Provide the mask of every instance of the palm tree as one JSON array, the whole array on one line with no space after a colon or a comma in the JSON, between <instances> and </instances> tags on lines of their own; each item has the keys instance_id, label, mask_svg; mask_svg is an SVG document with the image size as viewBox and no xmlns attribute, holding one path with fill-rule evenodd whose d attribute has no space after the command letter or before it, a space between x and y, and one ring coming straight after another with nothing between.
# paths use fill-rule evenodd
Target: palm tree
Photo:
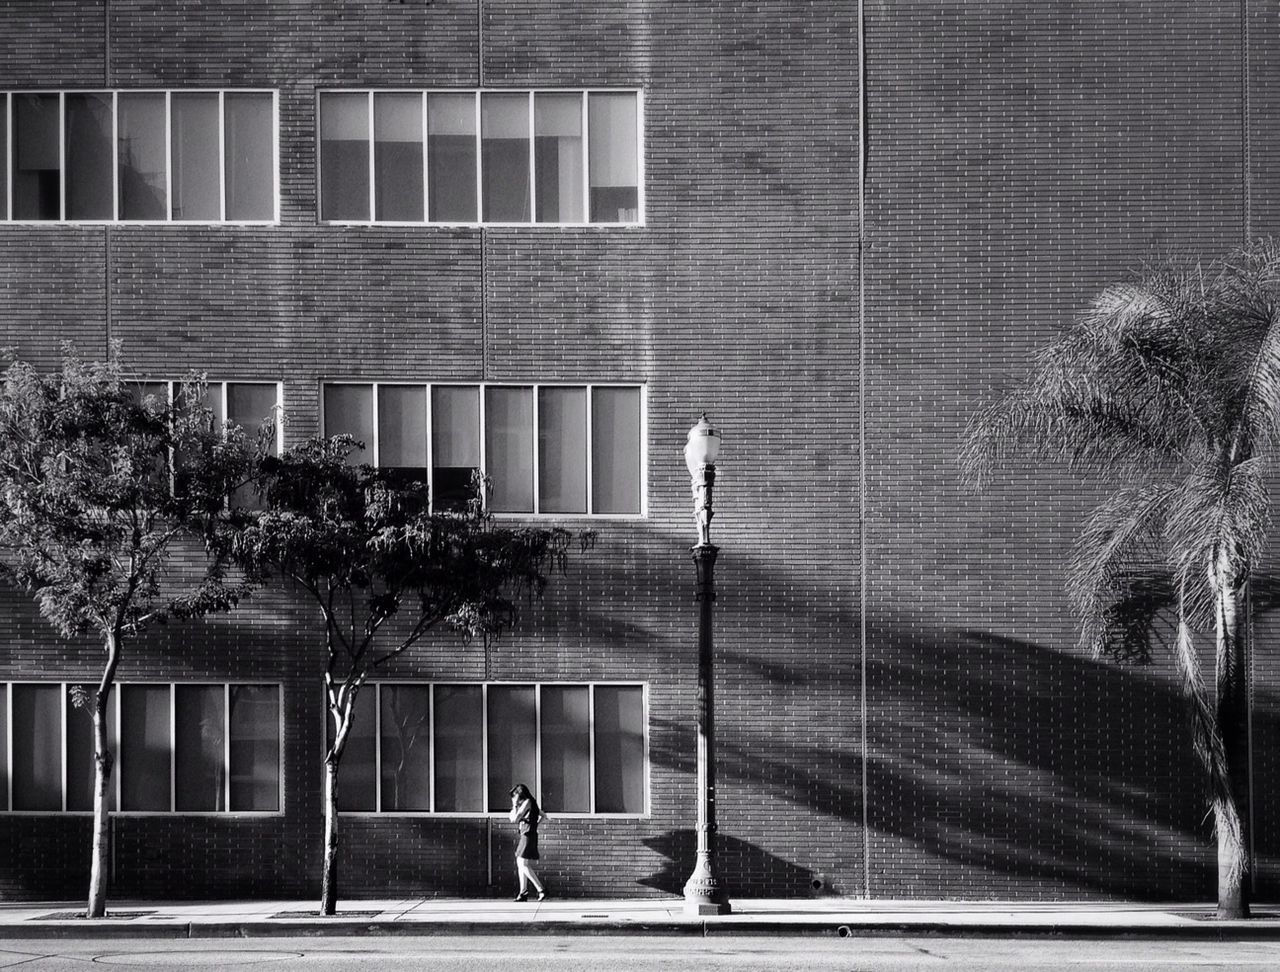
<instances>
[{"instance_id":1,"label":"palm tree","mask_svg":"<svg viewBox=\"0 0 1280 972\"><path fill-rule=\"evenodd\" d=\"M1280 441L1280 246L1261 240L1210 263L1170 260L1100 294L1075 329L1039 353L1029 374L1017 387L973 420L962 456L968 481L980 486L1000 459L1015 454L1052 458L1114 487L1109 497L1088 515L1070 564L1069 593L1081 620L1081 645L1098 654L1132 655L1135 635L1147 631L1152 613L1168 602L1173 612L1172 650L1191 709L1193 741L1208 776L1217 842L1219 918L1247 918L1248 822L1248 582L1264 551L1271 510L1266 479ZM1216 683L1212 699L1206 689L1195 644L1198 632L1214 632Z\"/></svg>"}]
</instances>

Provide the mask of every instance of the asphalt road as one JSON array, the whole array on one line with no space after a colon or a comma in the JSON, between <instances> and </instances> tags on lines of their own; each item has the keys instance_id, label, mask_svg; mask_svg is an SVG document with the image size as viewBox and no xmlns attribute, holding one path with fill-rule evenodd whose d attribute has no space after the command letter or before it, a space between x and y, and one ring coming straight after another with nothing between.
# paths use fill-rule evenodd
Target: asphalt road
<instances>
[{"instance_id":1,"label":"asphalt road","mask_svg":"<svg viewBox=\"0 0 1280 972\"><path fill-rule=\"evenodd\" d=\"M298 969L310 972L429 970L519 972L565 972L693 969L730 972L757 970L924 970L1087 969L1091 970L1280 969L1280 942L1097 941L1008 939L755 937L713 938L453 936L449 937L208 940L138 940L0 941L0 969L40 970L135 969L193 972L202 969Z\"/></svg>"}]
</instances>

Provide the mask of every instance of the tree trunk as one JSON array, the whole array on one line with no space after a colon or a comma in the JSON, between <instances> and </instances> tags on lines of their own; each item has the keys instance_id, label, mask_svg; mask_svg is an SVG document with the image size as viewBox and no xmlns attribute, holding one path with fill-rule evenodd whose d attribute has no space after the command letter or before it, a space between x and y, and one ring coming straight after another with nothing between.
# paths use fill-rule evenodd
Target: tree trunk
<instances>
[{"instance_id":1,"label":"tree trunk","mask_svg":"<svg viewBox=\"0 0 1280 972\"><path fill-rule=\"evenodd\" d=\"M324 817L325 823L321 901L320 915L335 915L338 889L337 884L338 815L337 808L337 796L339 755L332 751L326 757L325 763L324 804Z\"/></svg>"},{"instance_id":2,"label":"tree trunk","mask_svg":"<svg viewBox=\"0 0 1280 972\"><path fill-rule=\"evenodd\" d=\"M95 693L93 707L94 752L95 764L90 885L86 913L88 918L100 918L105 916L106 895L109 861L109 826L110 822L109 797L113 758L109 748L107 728L107 717L111 686L110 684Z\"/></svg>"},{"instance_id":3,"label":"tree trunk","mask_svg":"<svg viewBox=\"0 0 1280 972\"><path fill-rule=\"evenodd\" d=\"M1242 606L1243 582L1223 556L1216 566L1214 581L1216 600L1216 716L1222 738L1229 785L1225 793L1215 795L1214 809L1218 848L1218 900L1216 916L1220 919L1239 919L1249 917L1248 883L1250 866L1249 855L1249 724L1248 645Z\"/></svg>"}]
</instances>

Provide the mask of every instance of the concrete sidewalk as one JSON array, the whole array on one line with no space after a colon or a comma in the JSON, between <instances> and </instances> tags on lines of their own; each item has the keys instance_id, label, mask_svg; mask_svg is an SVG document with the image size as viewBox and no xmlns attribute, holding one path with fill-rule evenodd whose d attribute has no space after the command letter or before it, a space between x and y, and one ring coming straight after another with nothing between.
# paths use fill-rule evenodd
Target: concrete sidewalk
<instances>
[{"instance_id":1,"label":"concrete sidewalk","mask_svg":"<svg viewBox=\"0 0 1280 972\"><path fill-rule=\"evenodd\" d=\"M1254 906L1255 918L1242 922L1214 922L1212 905L1142 905L1106 903L1043 903L900 901L844 899L782 900L736 900L730 916L684 916L679 898L618 900L548 900L542 903L467 899L350 900L341 903L337 917L319 918L315 901L268 901L170 902L110 901L107 920L84 921L82 902L0 903L0 938L189 938L319 936L512 934L789 935L886 935L1127 937L1280 940L1280 906Z\"/></svg>"}]
</instances>

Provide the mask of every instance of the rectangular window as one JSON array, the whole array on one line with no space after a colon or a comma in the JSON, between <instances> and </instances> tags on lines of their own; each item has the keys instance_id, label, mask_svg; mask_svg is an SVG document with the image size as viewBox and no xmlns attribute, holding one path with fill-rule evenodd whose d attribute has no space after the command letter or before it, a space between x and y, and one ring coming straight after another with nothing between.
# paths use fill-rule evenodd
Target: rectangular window
<instances>
[{"instance_id":1,"label":"rectangular window","mask_svg":"<svg viewBox=\"0 0 1280 972\"><path fill-rule=\"evenodd\" d=\"M0 168L11 171L13 207L7 211L7 195L0 192L0 220L271 222L276 218L276 103L270 91L158 91L19 92L0 97L0 123L11 112L11 125L0 124Z\"/></svg>"},{"instance_id":2,"label":"rectangular window","mask_svg":"<svg viewBox=\"0 0 1280 972\"><path fill-rule=\"evenodd\" d=\"M280 808L281 763L280 690L276 685L124 683L113 689L107 715L108 745L117 757L108 795L108 808L132 812L243 812L278 812ZM12 801L0 791L0 810L89 812L93 809L94 745L91 708L74 706L72 683L0 684L0 762L8 757L5 740L12 740ZM95 685L80 685L79 689L91 697Z\"/></svg>"},{"instance_id":3,"label":"rectangular window","mask_svg":"<svg viewBox=\"0 0 1280 972\"><path fill-rule=\"evenodd\" d=\"M488 508L497 513L635 516L643 514L643 399L641 386L544 385L539 386L324 383L322 390L325 435L350 434L366 446L352 453L349 461L403 469L430 468L431 498L435 510L459 510L470 497L473 474L480 469L491 479Z\"/></svg>"},{"instance_id":4,"label":"rectangular window","mask_svg":"<svg viewBox=\"0 0 1280 972\"><path fill-rule=\"evenodd\" d=\"M644 815L647 805L647 733L643 684L438 684L390 682L365 684L351 742L359 739L354 772L350 772L351 748L344 757L340 778L343 811L428 814L505 814L510 805L509 789L517 782L531 787L548 813Z\"/></svg>"},{"instance_id":5,"label":"rectangular window","mask_svg":"<svg viewBox=\"0 0 1280 972\"><path fill-rule=\"evenodd\" d=\"M633 91L381 91L321 91L318 96L320 219L330 221L465 223L639 223L642 219L642 154L640 93Z\"/></svg>"},{"instance_id":6,"label":"rectangular window","mask_svg":"<svg viewBox=\"0 0 1280 972\"><path fill-rule=\"evenodd\" d=\"M636 98L628 94L592 92L588 96L588 129L590 134L589 171L591 221L597 223L628 223L637 221L639 212L639 188L638 114Z\"/></svg>"},{"instance_id":7,"label":"rectangular window","mask_svg":"<svg viewBox=\"0 0 1280 972\"><path fill-rule=\"evenodd\" d=\"M0 220L6 219L8 215L8 201L9 197L8 182L8 166L9 100L9 96L5 94L0 94ZM8 799L6 795L0 799ZM0 806L1 810L8 806Z\"/></svg>"},{"instance_id":8,"label":"rectangular window","mask_svg":"<svg viewBox=\"0 0 1280 972\"><path fill-rule=\"evenodd\" d=\"M377 809L376 796L377 768L376 696L375 687L365 684L356 696L352 714L352 721L340 765L337 802L341 811L373 811ZM329 723L330 740L335 729L330 718Z\"/></svg>"}]
</instances>

